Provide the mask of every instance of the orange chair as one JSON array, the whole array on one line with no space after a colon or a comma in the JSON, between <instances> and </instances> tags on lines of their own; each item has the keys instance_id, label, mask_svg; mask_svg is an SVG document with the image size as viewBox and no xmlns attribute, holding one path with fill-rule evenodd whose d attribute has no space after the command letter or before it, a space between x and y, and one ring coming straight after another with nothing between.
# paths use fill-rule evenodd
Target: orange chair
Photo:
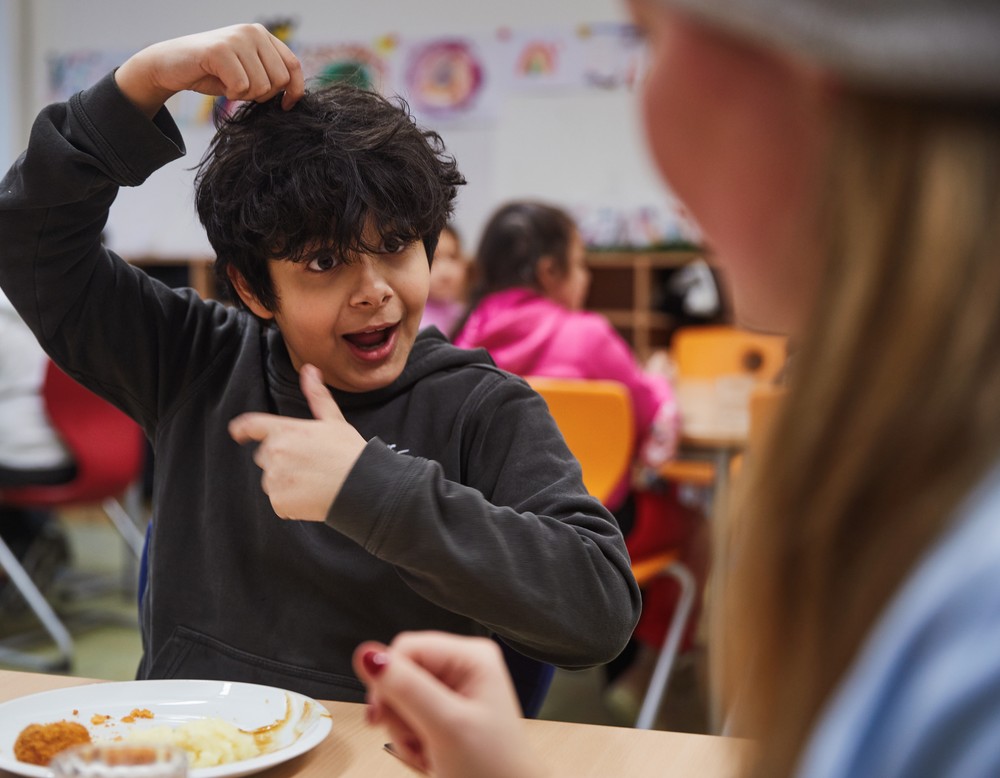
<instances>
[{"instance_id":1,"label":"orange chair","mask_svg":"<svg viewBox=\"0 0 1000 778\"><path fill-rule=\"evenodd\" d=\"M123 413L79 384L50 362L43 386L43 399L49 419L70 451L76 467L76 474L69 482L53 485L30 485L0 490L0 502L8 505L57 509L99 503L137 559L142 552L143 533L117 499L140 480L145 454L143 433L137 424ZM47 661L11 648L0 646L0 657L9 662L39 669L66 669L71 662L73 649L69 632L8 547L0 539L0 569L5 571L54 642L58 650L58 659Z\"/></svg>"},{"instance_id":2,"label":"orange chair","mask_svg":"<svg viewBox=\"0 0 1000 778\"><path fill-rule=\"evenodd\" d=\"M658 473L663 479L713 489L717 482L716 464L711 454L691 442L696 435L691 435L699 420L692 399L701 399L700 394L721 393L726 389L735 399L743 398L742 408L727 408L729 412L740 411L744 422L749 418L748 401L753 387L773 383L783 368L787 357L787 340L784 336L768 335L725 325L721 326L687 327L678 329L673 336L671 353L676 371L676 379L683 418L681 447L677 457L663 466ZM689 433L688 441L683 440L685 430ZM746 428L736 432L745 435ZM720 402L712 407L717 410Z\"/></svg>"},{"instance_id":3,"label":"orange chair","mask_svg":"<svg viewBox=\"0 0 1000 778\"><path fill-rule=\"evenodd\" d=\"M612 381L552 378L531 376L525 379L545 400L570 450L582 465L584 483L590 494L605 503L616 487L631 469L634 443L634 427L631 400L627 390L621 383Z\"/></svg>"},{"instance_id":4,"label":"orange chair","mask_svg":"<svg viewBox=\"0 0 1000 778\"><path fill-rule=\"evenodd\" d=\"M609 381L528 377L528 382L545 400L568 446L581 465L584 483L590 493L604 502L631 467L634 444L634 425L631 399L625 386L619 382ZM644 729L652 729L697 594L694 576L680 560L677 552L667 552L645 560L633 562L632 572L641 588L660 575L674 577L680 587L680 594L635 726Z\"/></svg>"},{"instance_id":5,"label":"orange chair","mask_svg":"<svg viewBox=\"0 0 1000 778\"><path fill-rule=\"evenodd\" d=\"M773 381L783 368L787 355L787 340L785 336L764 334L730 326L681 327L674 333L671 349L679 377L697 379L716 379L720 376L733 375L748 375L759 381Z\"/></svg>"}]
</instances>

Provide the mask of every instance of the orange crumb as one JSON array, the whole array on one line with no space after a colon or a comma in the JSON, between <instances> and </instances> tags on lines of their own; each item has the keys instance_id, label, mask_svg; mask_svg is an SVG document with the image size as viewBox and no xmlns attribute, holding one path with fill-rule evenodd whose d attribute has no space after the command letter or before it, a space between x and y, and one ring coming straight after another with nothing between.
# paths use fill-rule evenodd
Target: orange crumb
<instances>
[{"instance_id":1,"label":"orange crumb","mask_svg":"<svg viewBox=\"0 0 1000 778\"><path fill-rule=\"evenodd\" d=\"M94 714L90 720L92 724L96 726L103 724L108 721L111 717L110 715L98 714Z\"/></svg>"},{"instance_id":2,"label":"orange crumb","mask_svg":"<svg viewBox=\"0 0 1000 778\"><path fill-rule=\"evenodd\" d=\"M136 719L150 719L154 718L154 714L149 709L141 709L135 708L127 715L120 720L124 723L134 723Z\"/></svg>"},{"instance_id":3,"label":"orange crumb","mask_svg":"<svg viewBox=\"0 0 1000 778\"><path fill-rule=\"evenodd\" d=\"M81 724L64 720L48 724L31 724L21 731L14 745L14 753L17 760L31 764L47 766L55 754L71 746L91 742L90 734Z\"/></svg>"}]
</instances>

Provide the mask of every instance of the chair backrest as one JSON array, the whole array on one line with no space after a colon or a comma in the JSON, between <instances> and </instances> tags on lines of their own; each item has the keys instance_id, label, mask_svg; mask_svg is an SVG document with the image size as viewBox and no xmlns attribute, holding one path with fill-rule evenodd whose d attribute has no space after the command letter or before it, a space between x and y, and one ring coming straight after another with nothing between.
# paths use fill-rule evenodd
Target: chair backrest
<instances>
[{"instance_id":1,"label":"chair backrest","mask_svg":"<svg viewBox=\"0 0 1000 778\"><path fill-rule=\"evenodd\" d=\"M679 379L714 379L721 376L738 375L751 377L760 382L769 382L775 379L785 363L787 354L787 337L763 334L728 326L681 327L674 333L671 350Z\"/></svg>"},{"instance_id":2,"label":"chair backrest","mask_svg":"<svg viewBox=\"0 0 1000 778\"><path fill-rule=\"evenodd\" d=\"M631 399L627 389L622 383L612 381L539 377L529 376L526 380L545 400L570 450L581 464L584 484L592 495L604 503L627 473L632 462L634 441L634 426Z\"/></svg>"},{"instance_id":3,"label":"chair backrest","mask_svg":"<svg viewBox=\"0 0 1000 778\"><path fill-rule=\"evenodd\" d=\"M43 386L43 399L50 420L72 454L76 468L76 475L70 482L55 485L22 487L3 490L3 500L10 504L48 507L93 502L120 494L141 475L145 450L142 430L131 418L75 381L50 361Z\"/></svg>"}]
</instances>

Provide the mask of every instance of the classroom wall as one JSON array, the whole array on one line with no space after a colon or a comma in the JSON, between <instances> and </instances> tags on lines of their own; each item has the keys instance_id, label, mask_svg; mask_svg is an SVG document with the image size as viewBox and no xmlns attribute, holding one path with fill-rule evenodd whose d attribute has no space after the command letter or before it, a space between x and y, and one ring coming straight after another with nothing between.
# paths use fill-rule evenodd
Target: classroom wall
<instances>
[{"instance_id":1,"label":"classroom wall","mask_svg":"<svg viewBox=\"0 0 1000 778\"><path fill-rule=\"evenodd\" d=\"M506 0L502 3L481 0L300 0L278 3L259 0L176 0L159 5L131 0L0 0L7 45L20 39L16 77L25 90L21 109L4 106L9 118L5 166L26 141L30 121L47 99L47 55L90 49L132 51L155 41L238 22L289 16L298 19L295 40L302 44L370 39L388 32L411 36L489 32L501 27L573 27L585 23L627 20L623 0ZM460 195L455 221L472 245L488 215L498 203L513 197L536 197L567 206L616 204L629 207L661 203L669 196L656 177L642 141L636 96L633 92L589 90L584 93L515 95L504 102L494 126L439 128L469 182ZM209 138L185 128L189 157L162 170L138 190L122 190L108 225L109 243L123 254L171 257L210 253L193 212L190 169Z\"/></svg>"},{"instance_id":2,"label":"classroom wall","mask_svg":"<svg viewBox=\"0 0 1000 778\"><path fill-rule=\"evenodd\" d=\"M0 0L0 97L0 158L0 164L6 164L13 159L22 144L21 125L20 118L24 108L23 103L25 90L21 89L19 75L21 55L20 16L20 3L15 0Z\"/></svg>"}]
</instances>

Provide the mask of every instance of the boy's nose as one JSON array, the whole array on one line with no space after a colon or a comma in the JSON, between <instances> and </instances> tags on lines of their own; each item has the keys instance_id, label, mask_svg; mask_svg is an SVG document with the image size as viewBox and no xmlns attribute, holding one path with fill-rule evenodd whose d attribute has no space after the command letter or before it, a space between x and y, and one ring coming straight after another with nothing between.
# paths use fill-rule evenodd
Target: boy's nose
<instances>
[{"instance_id":1,"label":"boy's nose","mask_svg":"<svg viewBox=\"0 0 1000 778\"><path fill-rule=\"evenodd\" d=\"M352 304L363 306L381 306L392 297L394 292L375 262L369 259L363 259L354 265L357 271L356 281L352 297Z\"/></svg>"}]
</instances>

